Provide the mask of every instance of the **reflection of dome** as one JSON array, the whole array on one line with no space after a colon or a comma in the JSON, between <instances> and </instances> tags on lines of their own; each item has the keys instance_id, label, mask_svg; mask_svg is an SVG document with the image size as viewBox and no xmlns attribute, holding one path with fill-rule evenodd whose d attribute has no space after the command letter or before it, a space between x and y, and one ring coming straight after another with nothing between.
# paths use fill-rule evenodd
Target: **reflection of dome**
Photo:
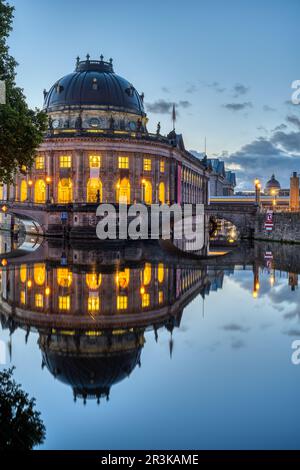
<instances>
[{"instance_id":1,"label":"reflection of dome","mask_svg":"<svg viewBox=\"0 0 300 470\"><path fill-rule=\"evenodd\" d=\"M72 387L75 398L79 397L84 399L105 397L108 399L111 386L121 381L130 375L130 374L140 362L140 357L143 344L143 336L137 337L132 334L126 338L113 338L110 340L101 336L97 337L87 337L57 336L50 340L46 337L42 336L40 340L41 348L43 352L43 364L46 365L51 374L60 381ZM107 343L111 343L110 347Z\"/></svg>"},{"instance_id":2,"label":"reflection of dome","mask_svg":"<svg viewBox=\"0 0 300 470\"><path fill-rule=\"evenodd\" d=\"M113 70L112 61L108 62L104 62L102 57L100 61L90 60L88 57L86 61L77 62L77 66L75 72L67 75L56 82L45 96L44 108L46 112L50 112L71 107L74 108L96 107L98 109L127 112L143 116L145 115L143 104L143 100L134 87L125 79L115 74Z\"/></svg>"},{"instance_id":3,"label":"reflection of dome","mask_svg":"<svg viewBox=\"0 0 300 470\"><path fill-rule=\"evenodd\" d=\"M277 192L281 189L281 186L279 182L275 179L275 175L273 174L271 178L266 184L265 188L265 192L268 194L271 194L271 191L274 190Z\"/></svg>"}]
</instances>

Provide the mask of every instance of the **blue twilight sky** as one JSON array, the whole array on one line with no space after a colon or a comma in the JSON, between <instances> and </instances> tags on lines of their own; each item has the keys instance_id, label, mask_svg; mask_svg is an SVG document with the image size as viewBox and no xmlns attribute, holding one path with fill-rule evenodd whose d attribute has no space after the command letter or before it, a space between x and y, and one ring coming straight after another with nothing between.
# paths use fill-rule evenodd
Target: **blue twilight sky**
<instances>
[{"instance_id":1,"label":"blue twilight sky","mask_svg":"<svg viewBox=\"0 0 300 470\"><path fill-rule=\"evenodd\" d=\"M259 176L265 182L273 172L286 187L291 171L300 171L300 106L291 105L291 83L300 78L300 69L298 57L300 4L299 0L219 0L153 1L145 2L137 1L65 0L10 0L16 8L14 30L10 39L11 51L18 61L18 84L23 87L31 106L42 106L42 91L49 88L56 80L74 69L76 55L85 56L88 51L92 58L98 58L102 52L106 58L114 57L115 72L131 81L139 92L144 92L149 116L149 130L154 131L159 120L162 125L162 134L171 130L171 104L176 101L178 114L176 129L183 134L187 149L203 152L206 135L208 156L223 155L230 168L237 170L239 187L251 187L253 178Z\"/></svg>"}]
</instances>

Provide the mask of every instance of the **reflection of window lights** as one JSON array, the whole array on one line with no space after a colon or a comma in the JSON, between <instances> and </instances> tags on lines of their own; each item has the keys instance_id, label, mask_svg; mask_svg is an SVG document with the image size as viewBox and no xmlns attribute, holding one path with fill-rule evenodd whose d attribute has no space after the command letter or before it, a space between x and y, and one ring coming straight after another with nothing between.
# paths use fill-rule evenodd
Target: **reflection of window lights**
<instances>
[{"instance_id":1,"label":"reflection of window lights","mask_svg":"<svg viewBox=\"0 0 300 470\"><path fill-rule=\"evenodd\" d=\"M58 301L59 299L59 308L60 310L69 311L70 309L70 296L59 296Z\"/></svg>"},{"instance_id":2,"label":"reflection of window lights","mask_svg":"<svg viewBox=\"0 0 300 470\"><path fill-rule=\"evenodd\" d=\"M164 300L164 295L163 291L159 291L159 304L162 304Z\"/></svg>"},{"instance_id":3,"label":"reflection of window lights","mask_svg":"<svg viewBox=\"0 0 300 470\"><path fill-rule=\"evenodd\" d=\"M57 281L59 286L62 287L70 287L72 283L73 277L72 272L71 272L66 268L59 268L57 271Z\"/></svg>"},{"instance_id":4,"label":"reflection of window lights","mask_svg":"<svg viewBox=\"0 0 300 470\"><path fill-rule=\"evenodd\" d=\"M150 263L146 263L143 273L143 284L146 286L150 284L151 280L151 265Z\"/></svg>"},{"instance_id":5,"label":"reflection of window lights","mask_svg":"<svg viewBox=\"0 0 300 470\"><path fill-rule=\"evenodd\" d=\"M42 294L36 294L35 297L35 306L38 308L43 308L44 304L44 299Z\"/></svg>"},{"instance_id":6,"label":"reflection of window lights","mask_svg":"<svg viewBox=\"0 0 300 470\"><path fill-rule=\"evenodd\" d=\"M20 279L22 283L25 283L27 279L27 266L25 265L21 265L20 270Z\"/></svg>"},{"instance_id":7,"label":"reflection of window lights","mask_svg":"<svg viewBox=\"0 0 300 470\"><path fill-rule=\"evenodd\" d=\"M120 310L126 310L128 305L128 297L126 296L118 296L117 299L117 309Z\"/></svg>"},{"instance_id":8,"label":"reflection of window lights","mask_svg":"<svg viewBox=\"0 0 300 470\"><path fill-rule=\"evenodd\" d=\"M26 304L26 293L25 291L21 291L20 294L20 300L21 304L24 304L22 305Z\"/></svg>"},{"instance_id":9,"label":"reflection of window lights","mask_svg":"<svg viewBox=\"0 0 300 470\"><path fill-rule=\"evenodd\" d=\"M148 293L144 293L142 296L142 307L149 307L150 303L150 294Z\"/></svg>"},{"instance_id":10,"label":"reflection of window lights","mask_svg":"<svg viewBox=\"0 0 300 470\"><path fill-rule=\"evenodd\" d=\"M100 310L100 300L98 296L93 296L88 298L88 311L91 312L96 312Z\"/></svg>"}]
</instances>

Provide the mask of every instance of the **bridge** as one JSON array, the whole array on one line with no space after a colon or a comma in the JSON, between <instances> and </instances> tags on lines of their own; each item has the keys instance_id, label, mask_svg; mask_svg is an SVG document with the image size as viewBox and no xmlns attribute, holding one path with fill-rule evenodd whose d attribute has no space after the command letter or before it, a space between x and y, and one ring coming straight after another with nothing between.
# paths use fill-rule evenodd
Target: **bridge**
<instances>
[{"instance_id":1,"label":"bridge","mask_svg":"<svg viewBox=\"0 0 300 470\"><path fill-rule=\"evenodd\" d=\"M62 214L67 214L69 224L72 220L81 215L86 217L87 222L87 226L80 230L72 225L70 235L75 238L86 238L88 229L94 233L96 224L96 219L95 215L98 204L73 204L65 205L39 204L1 201L0 206L3 212L21 221L25 227L25 232L29 234L57 236L61 237L63 233ZM248 199L233 196L228 198L226 197L210 198L210 203L205 209L207 215L216 219L224 219L232 223L237 229L242 238L251 238L254 232L256 216L258 212L258 206L252 198ZM95 219L91 223L87 217Z\"/></svg>"},{"instance_id":2,"label":"bridge","mask_svg":"<svg viewBox=\"0 0 300 470\"><path fill-rule=\"evenodd\" d=\"M253 198L248 200L244 198L242 199L233 196L229 198L225 197L210 198L210 204L206 207L206 211L209 216L216 219L223 219L232 223L238 230L241 238L252 238L254 234L256 216L258 212L258 206Z\"/></svg>"}]
</instances>

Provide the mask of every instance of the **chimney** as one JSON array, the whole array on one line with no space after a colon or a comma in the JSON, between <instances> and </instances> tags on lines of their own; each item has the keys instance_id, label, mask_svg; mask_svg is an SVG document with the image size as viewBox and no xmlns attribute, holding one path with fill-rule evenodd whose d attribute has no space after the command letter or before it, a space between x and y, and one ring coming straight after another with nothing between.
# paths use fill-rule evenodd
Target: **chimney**
<instances>
[{"instance_id":1,"label":"chimney","mask_svg":"<svg viewBox=\"0 0 300 470\"><path fill-rule=\"evenodd\" d=\"M296 172L293 172L293 174L290 179L290 201L289 205L291 211L299 211L299 178Z\"/></svg>"}]
</instances>

